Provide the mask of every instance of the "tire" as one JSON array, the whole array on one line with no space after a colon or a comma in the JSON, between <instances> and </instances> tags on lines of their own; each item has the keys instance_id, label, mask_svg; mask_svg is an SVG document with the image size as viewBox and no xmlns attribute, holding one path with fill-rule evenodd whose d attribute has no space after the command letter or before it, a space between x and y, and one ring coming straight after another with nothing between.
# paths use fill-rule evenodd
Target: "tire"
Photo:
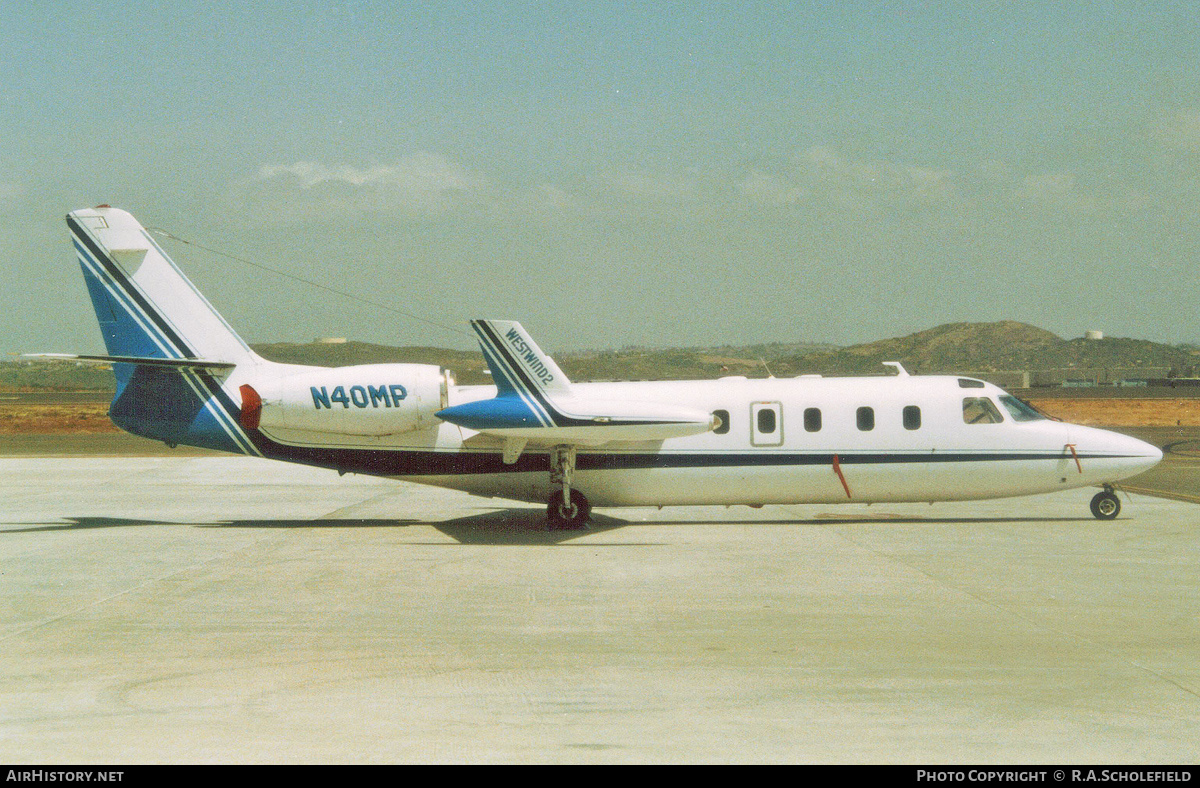
<instances>
[{"instance_id":1,"label":"tire","mask_svg":"<svg viewBox=\"0 0 1200 788\"><path fill-rule=\"evenodd\" d=\"M1111 492L1105 491L1095 495L1091 501L1090 505L1091 511L1096 519L1105 520L1110 520L1114 519L1118 516L1121 507L1120 502L1117 496Z\"/></svg>"},{"instance_id":2,"label":"tire","mask_svg":"<svg viewBox=\"0 0 1200 788\"><path fill-rule=\"evenodd\" d=\"M590 504L585 496L577 490L571 489L570 497L573 511L569 512L563 511L561 493L556 492L552 495L547 508L548 527L552 530L572 530L584 528L586 523L590 517Z\"/></svg>"}]
</instances>

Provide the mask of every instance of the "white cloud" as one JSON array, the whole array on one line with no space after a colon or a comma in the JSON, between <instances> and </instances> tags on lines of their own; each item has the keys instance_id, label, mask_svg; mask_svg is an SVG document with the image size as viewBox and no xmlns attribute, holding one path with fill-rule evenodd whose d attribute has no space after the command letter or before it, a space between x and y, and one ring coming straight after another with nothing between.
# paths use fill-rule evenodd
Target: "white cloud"
<instances>
[{"instance_id":1,"label":"white cloud","mask_svg":"<svg viewBox=\"0 0 1200 788\"><path fill-rule=\"evenodd\" d=\"M263 165L247 186L251 198L289 205L286 214L309 216L319 212L348 213L391 211L423 215L439 215L462 205L486 206L495 200L497 190L488 179L471 171L461 164L438 154L419 152L392 164L362 167L349 164L328 164L312 161L302 161L287 165Z\"/></svg>"},{"instance_id":2,"label":"white cloud","mask_svg":"<svg viewBox=\"0 0 1200 788\"><path fill-rule=\"evenodd\" d=\"M1200 152L1200 109L1191 109L1176 112L1161 120L1152 131L1152 135L1159 145L1171 150L1189 153L1195 153Z\"/></svg>"},{"instance_id":3,"label":"white cloud","mask_svg":"<svg viewBox=\"0 0 1200 788\"><path fill-rule=\"evenodd\" d=\"M753 169L736 187L737 191L752 203L766 206L777 207L795 205L811 195L809 190L799 186L789 179Z\"/></svg>"},{"instance_id":4,"label":"white cloud","mask_svg":"<svg viewBox=\"0 0 1200 788\"><path fill-rule=\"evenodd\" d=\"M614 165L593 174L571 187L551 181L505 182L437 153L419 152L390 163L364 165L310 160L263 166L235 191L250 211L268 221L291 221L381 213L430 219L467 211L519 221L559 221L569 215L691 216L701 221L734 207L815 214L846 214L865 218L880 215L922 215L939 220L985 216L996 211L1095 213L1128 210L1146 202L1129 185L1097 172L1072 168L1023 168L992 157L952 166L924 165L854 156L828 145L815 145L778 158L731 170L661 169L632 165ZM1175 140L1184 140L1192 122L1177 117ZM1200 115L1193 118L1200 147Z\"/></svg>"},{"instance_id":5,"label":"white cloud","mask_svg":"<svg viewBox=\"0 0 1200 788\"><path fill-rule=\"evenodd\" d=\"M845 157L826 147L817 146L795 155L793 161L802 177L816 181L833 190L853 191L871 199L916 204L945 204L955 197L955 174L953 170L930 168L881 160L871 161Z\"/></svg>"},{"instance_id":6,"label":"white cloud","mask_svg":"<svg viewBox=\"0 0 1200 788\"><path fill-rule=\"evenodd\" d=\"M582 206L581 200L572 193L560 187L550 184L542 184L534 191L533 202L535 206L557 211L578 211Z\"/></svg>"},{"instance_id":7,"label":"white cloud","mask_svg":"<svg viewBox=\"0 0 1200 788\"><path fill-rule=\"evenodd\" d=\"M828 146L814 146L791 154L786 163L766 171L761 168L752 169L736 186L736 191L752 204L775 207L800 204L829 205L854 210L897 208L945 207L956 200L956 175L953 170L929 168L880 160L867 160L847 156Z\"/></svg>"},{"instance_id":8,"label":"white cloud","mask_svg":"<svg viewBox=\"0 0 1200 788\"><path fill-rule=\"evenodd\" d=\"M1073 173L1066 171L1050 171L1025 176L1012 192L1012 196L1019 201L1044 205L1061 204L1076 192L1076 178Z\"/></svg>"},{"instance_id":9,"label":"white cloud","mask_svg":"<svg viewBox=\"0 0 1200 788\"><path fill-rule=\"evenodd\" d=\"M599 192L608 200L630 199L641 202L662 203L679 203L692 201L702 196L702 189L695 179L684 174L658 172L642 167L620 166L601 173L596 180Z\"/></svg>"},{"instance_id":10,"label":"white cloud","mask_svg":"<svg viewBox=\"0 0 1200 788\"><path fill-rule=\"evenodd\" d=\"M829 146L815 146L795 152L784 162L754 168L735 183L734 190L743 202L759 208L794 207L798 210L843 212L867 217L881 212L967 217L1017 210L1022 212L1084 214L1122 214L1145 207L1148 197L1130 181L1112 176L1111 170L1067 168L1020 169L1002 160L988 158L955 166L926 166L849 156ZM1189 123L1177 122L1175 140L1184 140ZM1200 152L1200 114L1196 115L1196 150Z\"/></svg>"}]
</instances>

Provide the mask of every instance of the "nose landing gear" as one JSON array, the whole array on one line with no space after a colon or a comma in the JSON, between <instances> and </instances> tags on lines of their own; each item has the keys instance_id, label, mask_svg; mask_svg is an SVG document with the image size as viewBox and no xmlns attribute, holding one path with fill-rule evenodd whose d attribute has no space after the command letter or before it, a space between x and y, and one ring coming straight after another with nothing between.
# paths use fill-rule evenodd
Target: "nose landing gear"
<instances>
[{"instance_id":1,"label":"nose landing gear","mask_svg":"<svg viewBox=\"0 0 1200 788\"><path fill-rule=\"evenodd\" d=\"M1105 484L1102 492L1096 494L1091 500L1090 509L1095 518L1102 520L1111 520L1116 518L1120 511L1121 505L1112 485Z\"/></svg>"}]
</instances>

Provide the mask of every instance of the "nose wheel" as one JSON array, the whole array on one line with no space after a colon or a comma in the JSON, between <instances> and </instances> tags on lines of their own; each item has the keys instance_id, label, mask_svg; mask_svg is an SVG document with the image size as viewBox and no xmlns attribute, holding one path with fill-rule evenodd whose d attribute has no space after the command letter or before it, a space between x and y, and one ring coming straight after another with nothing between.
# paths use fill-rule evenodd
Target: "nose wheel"
<instances>
[{"instance_id":1,"label":"nose wheel","mask_svg":"<svg viewBox=\"0 0 1200 788\"><path fill-rule=\"evenodd\" d=\"M1119 499L1116 495L1112 486L1106 484L1104 490L1093 497L1090 504L1091 511L1095 518L1102 520L1112 520L1118 516L1121 506Z\"/></svg>"},{"instance_id":2,"label":"nose wheel","mask_svg":"<svg viewBox=\"0 0 1200 788\"><path fill-rule=\"evenodd\" d=\"M555 446L551 454L551 466L550 479L552 488L557 485L558 489L552 489L547 509L548 527L552 530L571 530L584 528L590 516L590 504L585 496L577 490L570 488L576 459L576 450L574 446L560 445Z\"/></svg>"}]
</instances>

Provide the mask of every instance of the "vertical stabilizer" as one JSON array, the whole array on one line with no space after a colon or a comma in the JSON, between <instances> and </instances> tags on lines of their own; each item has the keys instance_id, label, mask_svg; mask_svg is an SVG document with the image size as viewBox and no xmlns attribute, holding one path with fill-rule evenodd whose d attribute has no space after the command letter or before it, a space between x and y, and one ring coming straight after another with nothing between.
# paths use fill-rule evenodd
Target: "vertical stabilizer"
<instances>
[{"instance_id":1,"label":"vertical stabilizer","mask_svg":"<svg viewBox=\"0 0 1200 788\"><path fill-rule=\"evenodd\" d=\"M233 369L260 361L131 214L119 209L104 206L70 212L66 219L109 356L125 360L112 359L118 389L108 413L116 425L129 432L168 443L193 445L240 453L258 454L252 439L238 423L239 408L232 392L226 390ZM200 359L204 364L145 363L157 359L172 361Z\"/></svg>"},{"instance_id":2,"label":"vertical stabilizer","mask_svg":"<svg viewBox=\"0 0 1200 788\"><path fill-rule=\"evenodd\" d=\"M106 348L111 355L185 359L200 358L237 363L254 359L255 355L130 213L116 208L102 207L74 211L67 215L67 223L101 327Z\"/></svg>"}]
</instances>

